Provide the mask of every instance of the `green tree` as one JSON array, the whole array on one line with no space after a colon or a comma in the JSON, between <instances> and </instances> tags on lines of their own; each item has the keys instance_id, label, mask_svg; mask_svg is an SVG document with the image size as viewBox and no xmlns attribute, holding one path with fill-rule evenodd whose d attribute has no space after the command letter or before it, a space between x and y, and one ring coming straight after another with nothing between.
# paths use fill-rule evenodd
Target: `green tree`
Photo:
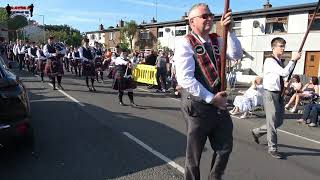
<instances>
[{"instance_id":1,"label":"green tree","mask_svg":"<svg viewBox=\"0 0 320 180\"><path fill-rule=\"evenodd\" d=\"M136 34L138 26L134 20L130 20L132 21L126 22L125 23L124 27L121 28L121 30L123 34L129 41L130 45L130 48L132 51L133 47L133 40Z\"/></svg>"},{"instance_id":2,"label":"green tree","mask_svg":"<svg viewBox=\"0 0 320 180\"><path fill-rule=\"evenodd\" d=\"M0 22L4 22L8 20L8 18L6 10L4 8L0 8Z\"/></svg>"},{"instance_id":3,"label":"green tree","mask_svg":"<svg viewBox=\"0 0 320 180\"><path fill-rule=\"evenodd\" d=\"M14 18L10 18L8 21L8 28L11 30L16 30L25 26L28 25L28 21L26 17L22 16L15 16Z\"/></svg>"}]
</instances>

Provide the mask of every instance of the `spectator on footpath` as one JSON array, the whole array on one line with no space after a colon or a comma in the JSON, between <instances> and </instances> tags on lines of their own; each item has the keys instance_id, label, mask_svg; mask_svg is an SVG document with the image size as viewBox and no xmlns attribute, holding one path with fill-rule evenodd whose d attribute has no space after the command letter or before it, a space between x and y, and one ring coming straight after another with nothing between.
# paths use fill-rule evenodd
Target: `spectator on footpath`
<instances>
[{"instance_id":1,"label":"spectator on footpath","mask_svg":"<svg viewBox=\"0 0 320 180\"><path fill-rule=\"evenodd\" d=\"M320 103L311 103L306 105L305 104L303 115L301 119L297 120L298 123L303 123L308 124L309 127L314 127L318 126L319 121L318 117L320 114ZM310 119L310 122L306 121L309 119Z\"/></svg>"},{"instance_id":2,"label":"spectator on footpath","mask_svg":"<svg viewBox=\"0 0 320 180\"><path fill-rule=\"evenodd\" d=\"M297 108L299 104L302 99L312 99L314 95L315 94L319 93L318 77L311 77L309 83L308 83L303 87L301 91L297 91L291 98L287 104L285 106L286 109L289 109L292 104L294 104L293 108L290 110L292 113L296 113L297 112Z\"/></svg>"},{"instance_id":3,"label":"spectator on footpath","mask_svg":"<svg viewBox=\"0 0 320 180\"><path fill-rule=\"evenodd\" d=\"M286 91L285 93L287 97L291 98L294 94L302 90L302 86L303 86L301 81L299 75L293 75L288 84L285 84L286 87L290 86L289 87Z\"/></svg>"},{"instance_id":4,"label":"spectator on footpath","mask_svg":"<svg viewBox=\"0 0 320 180\"><path fill-rule=\"evenodd\" d=\"M166 84L167 68L166 63L167 65L167 61L165 57L165 54L162 50L160 53L159 51L159 56L157 58L156 63L157 71L156 78L158 86L157 92L166 92Z\"/></svg>"},{"instance_id":5,"label":"spectator on footpath","mask_svg":"<svg viewBox=\"0 0 320 180\"><path fill-rule=\"evenodd\" d=\"M248 112L258 105L262 105L263 103L262 96L263 92L262 79L261 77L256 77L251 86L244 94L240 96L236 96L234 100L234 107L230 112L230 114L235 115L241 113L243 113L244 114L240 116L241 119L245 119L247 116Z\"/></svg>"},{"instance_id":6,"label":"spectator on footpath","mask_svg":"<svg viewBox=\"0 0 320 180\"><path fill-rule=\"evenodd\" d=\"M145 62L146 66L147 65L155 66L157 58L157 53L153 50L151 50L150 54L146 57Z\"/></svg>"}]
</instances>

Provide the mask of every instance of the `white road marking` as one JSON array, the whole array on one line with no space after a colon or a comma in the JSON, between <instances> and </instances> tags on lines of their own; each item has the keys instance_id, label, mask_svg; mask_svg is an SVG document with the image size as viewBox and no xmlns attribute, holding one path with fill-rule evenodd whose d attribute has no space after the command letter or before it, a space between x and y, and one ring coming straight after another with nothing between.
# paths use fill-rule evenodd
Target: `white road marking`
<instances>
[{"instance_id":1,"label":"white road marking","mask_svg":"<svg viewBox=\"0 0 320 180\"><path fill-rule=\"evenodd\" d=\"M62 90L58 89L58 91L67 97L71 100L83 107L86 106L80 102L76 99L71 96ZM52 88L53 86L53 85L49 83L47 84L50 85Z\"/></svg>"},{"instance_id":2,"label":"white road marking","mask_svg":"<svg viewBox=\"0 0 320 180\"><path fill-rule=\"evenodd\" d=\"M138 89L145 92L151 92L148 90L144 90L146 89L140 88L138 86L137 90Z\"/></svg>"},{"instance_id":3,"label":"white road marking","mask_svg":"<svg viewBox=\"0 0 320 180\"><path fill-rule=\"evenodd\" d=\"M297 137L314 143L320 144L320 142L309 138L307 138L303 136L289 132L281 129L276 129L279 131L283 133ZM239 117L233 115L229 115L234 118L244 120Z\"/></svg>"},{"instance_id":4,"label":"white road marking","mask_svg":"<svg viewBox=\"0 0 320 180\"><path fill-rule=\"evenodd\" d=\"M159 158L164 161L169 165L176 169L183 174L185 173L184 168L167 157L155 150L138 139L129 133L127 132L123 132L123 134L141 146L145 149L147 150Z\"/></svg>"}]
</instances>

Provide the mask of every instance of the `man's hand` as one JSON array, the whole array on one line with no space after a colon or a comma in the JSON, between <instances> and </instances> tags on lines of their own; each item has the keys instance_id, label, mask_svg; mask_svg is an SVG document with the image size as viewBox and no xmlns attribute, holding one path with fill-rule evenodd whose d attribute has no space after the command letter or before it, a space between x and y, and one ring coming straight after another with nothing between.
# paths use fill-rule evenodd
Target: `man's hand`
<instances>
[{"instance_id":1,"label":"man's hand","mask_svg":"<svg viewBox=\"0 0 320 180\"><path fill-rule=\"evenodd\" d=\"M220 22L221 26L225 26L230 25L229 27L229 31L231 31L233 26L233 22L231 9L229 9L227 14L223 15L221 18Z\"/></svg>"},{"instance_id":2,"label":"man's hand","mask_svg":"<svg viewBox=\"0 0 320 180\"><path fill-rule=\"evenodd\" d=\"M226 110L227 108L227 95L226 91L224 91L216 93L212 101L211 101L213 105L222 110Z\"/></svg>"},{"instance_id":3,"label":"man's hand","mask_svg":"<svg viewBox=\"0 0 320 180\"><path fill-rule=\"evenodd\" d=\"M296 53L293 53L292 57L292 61L293 60L297 62L301 57L302 53L300 52Z\"/></svg>"}]
</instances>

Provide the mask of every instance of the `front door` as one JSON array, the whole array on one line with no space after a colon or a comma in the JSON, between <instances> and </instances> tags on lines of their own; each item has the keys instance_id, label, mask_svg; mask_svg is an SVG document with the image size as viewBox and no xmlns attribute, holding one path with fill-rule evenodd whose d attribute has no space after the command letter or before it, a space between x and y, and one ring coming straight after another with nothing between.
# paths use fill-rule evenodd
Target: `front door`
<instances>
[{"instance_id":1,"label":"front door","mask_svg":"<svg viewBox=\"0 0 320 180\"><path fill-rule=\"evenodd\" d=\"M313 76L318 77L319 72L320 56L320 52L306 52L305 70L305 75L309 77Z\"/></svg>"}]
</instances>

